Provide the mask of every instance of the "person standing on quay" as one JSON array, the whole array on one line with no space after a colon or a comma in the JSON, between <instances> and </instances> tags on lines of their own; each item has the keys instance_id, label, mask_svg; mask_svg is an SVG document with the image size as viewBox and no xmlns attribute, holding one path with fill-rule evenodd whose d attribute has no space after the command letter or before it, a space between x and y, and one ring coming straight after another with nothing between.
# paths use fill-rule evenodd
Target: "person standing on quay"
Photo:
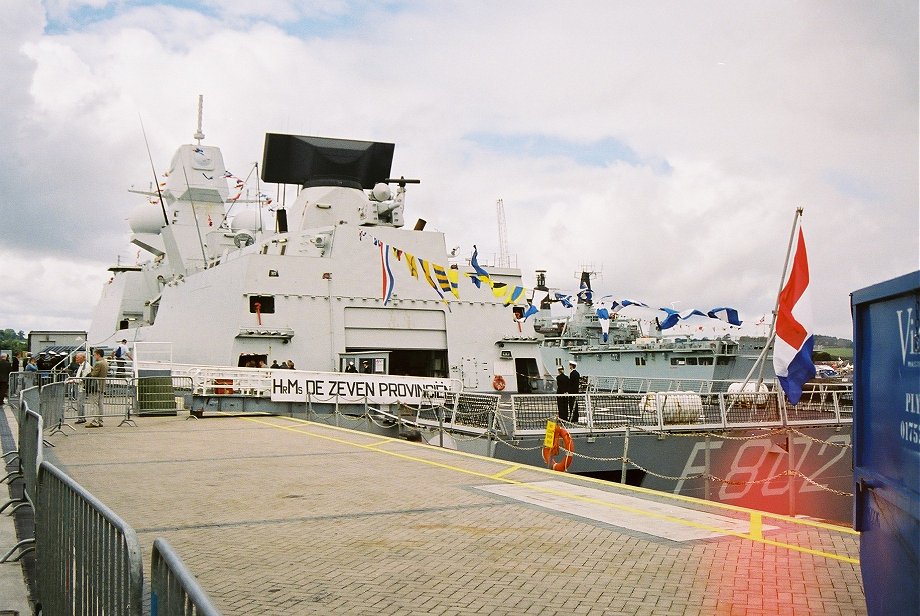
<instances>
[{"instance_id":1,"label":"person standing on quay","mask_svg":"<svg viewBox=\"0 0 920 616\"><path fill-rule=\"evenodd\" d=\"M127 360L134 360L129 350L126 339L122 339L115 349L113 354L115 361L117 373L124 372L125 367L127 364Z\"/></svg>"},{"instance_id":2,"label":"person standing on quay","mask_svg":"<svg viewBox=\"0 0 920 616\"><path fill-rule=\"evenodd\" d=\"M108 365L104 357L104 351L99 348L94 350L95 362L88 376L87 391L90 395L91 399L91 405L95 405L97 412L92 420L86 424L86 428L103 427L105 379L108 372Z\"/></svg>"},{"instance_id":3,"label":"person standing on quay","mask_svg":"<svg viewBox=\"0 0 920 616\"><path fill-rule=\"evenodd\" d=\"M566 396L569 392L570 383L569 378L565 373L564 367L560 365L558 368L558 373L556 377L557 407L557 413L560 419L568 421L569 417L569 407L568 409L569 400Z\"/></svg>"},{"instance_id":4,"label":"person standing on quay","mask_svg":"<svg viewBox=\"0 0 920 616\"><path fill-rule=\"evenodd\" d=\"M71 378L66 381L68 385L67 395L76 402L76 408L79 409L79 414L74 423L80 424L86 422L85 415L85 377L89 376L91 366L86 360L86 355L82 352L77 352L74 357L74 361L68 366L67 371Z\"/></svg>"},{"instance_id":5,"label":"person standing on quay","mask_svg":"<svg viewBox=\"0 0 920 616\"><path fill-rule=\"evenodd\" d=\"M9 377L13 370L13 366L8 357L5 353L0 355L0 404L3 404L6 400L8 395Z\"/></svg>"},{"instance_id":6,"label":"person standing on quay","mask_svg":"<svg viewBox=\"0 0 920 616\"><path fill-rule=\"evenodd\" d=\"M569 393L574 394L580 394L580 374L577 370L577 363L574 361L569 361L569 366L571 370L569 377ZM572 422L574 423L578 421L579 412L578 405L578 397L572 397L569 401L569 414Z\"/></svg>"}]
</instances>

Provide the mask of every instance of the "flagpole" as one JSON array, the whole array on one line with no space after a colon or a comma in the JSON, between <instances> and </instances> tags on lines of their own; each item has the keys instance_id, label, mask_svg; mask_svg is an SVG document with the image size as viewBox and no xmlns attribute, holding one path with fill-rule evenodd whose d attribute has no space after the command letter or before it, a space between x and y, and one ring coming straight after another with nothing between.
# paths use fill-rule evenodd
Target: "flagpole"
<instances>
[{"instance_id":1,"label":"flagpole","mask_svg":"<svg viewBox=\"0 0 920 616\"><path fill-rule=\"evenodd\" d=\"M764 348L745 380L745 384L749 381L755 371L759 368L758 381L758 388L763 379L763 369L766 356L773 345L775 341L775 331L780 299L784 283L786 279L794 241L795 237L804 208L800 206L796 208L795 214L786 254L782 275L780 279L779 288L776 296L776 300L772 314L772 320L768 337Z\"/></svg>"}]
</instances>

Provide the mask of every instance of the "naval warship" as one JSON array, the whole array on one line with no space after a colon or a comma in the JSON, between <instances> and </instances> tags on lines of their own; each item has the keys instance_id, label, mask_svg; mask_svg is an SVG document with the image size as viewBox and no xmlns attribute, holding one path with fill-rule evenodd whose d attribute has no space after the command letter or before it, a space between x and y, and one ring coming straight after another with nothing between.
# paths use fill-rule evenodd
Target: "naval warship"
<instances>
[{"instance_id":1,"label":"naval warship","mask_svg":"<svg viewBox=\"0 0 920 616\"><path fill-rule=\"evenodd\" d=\"M471 282L472 269L448 253L443 232L427 230L425 220L406 228L406 191L416 181L390 177L394 144L278 134L268 134L261 171L263 181L298 186L293 205L273 207L273 224L265 224L259 210L241 208L238 189L231 191L220 148L200 143L183 145L176 151L162 184L130 217L131 242L151 256L144 264L112 266L87 337L92 345L113 346L123 338L135 347L146 342L168 343L168 356L173 363L253 367L289 362L300 371L341 372L352 366L366 373L452 379L466 390L529 394L545 380L538 339L531 324L516 321L506 294L523 287L519 269L489 268L489 286ZM255 206L267 211L271 199L262 194Z\"/></svg>"},{"instance_id":2,"label":"naval warship","mask_svg":"<svg viewBox=\"0 0 920 616\"><path fill-rule=\"evenodd\" d=\"M733 382L772 381L775 377L766 338L693 337L684 333L668 335L656 319L647 323L619 312L602 321L593 301L592 271L581 271L579 293L570 295L574 303L565 318L554 318L551 308L553 293L546 285L545 271L537 271L535 289L546 294L539 311L533 315L535 332L542 335L541 352L544 364L551 369L575 361L587 387L599 391L619 391L638 392L659 391L680 382L721 382L726 387Z\"/></svg>"},{"instance_id":3,"label":"naval warship","mask_svg":"<svg viewBox=\"0 0 920 616\"><path fill-rule=\"evenodd\" d=\"M705 347L668 348L627 331L602 348L592 340L590 328L569 330L581 343L564 345L565 336L542 335L522 313L526 295L518 268L481 266L450 253L443 232L428 230L422 219L407 227L406 194L417 181L392 174L393 143L268 133L259 178L277 187L275 200L258 190L254 198L244 190L246 182L226 170L220 148L203 144L200 124L193 143L180 146L166 170L130 217L131 242L150 256L142 263L112 266L88 334L89 345L114 347L123 338L132 350L134 376L167 375L191 380L183 405L194 413L258 410L339 424L383 434L423 439L433 444L732 504L848 521L852 503L849 455L852 394L823 387L809 392L794 406L772 384L750 391L731 390L728 381L715 380L728 359L743 355L728 341L707 341ZM578 394L568 394L573 411L560 418L561 396L553 395L556 364L577 360L582 373L597 378ZM662 358L658 387L598 380L616 376L612 364L656 364ZM561 453L545 446L549 421L566 431ZM285 203L288 188L297 195L292 204Z\"/></svg>"}]
</instances>

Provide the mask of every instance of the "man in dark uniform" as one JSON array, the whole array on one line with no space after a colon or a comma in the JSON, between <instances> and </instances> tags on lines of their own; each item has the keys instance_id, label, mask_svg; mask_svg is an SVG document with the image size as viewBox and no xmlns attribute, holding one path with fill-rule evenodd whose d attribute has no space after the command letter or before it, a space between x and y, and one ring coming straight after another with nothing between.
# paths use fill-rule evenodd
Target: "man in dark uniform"
<instances>
[{"instance_id":1,"label":"man in dark uniform","mask_svg":"<svg viewBox=\"0 0 920 616\"><path fill-rule=\"evenodd\" d=\"M570 372L569 375L569 393L574 394L580 394L580 374L577 370L577 363L574 361L569 361ZM577 398L572 397L569 401L569 414L573 423L577 422L579 413Z\"/></svg>"},{"instance_id":2,"label":"man in dark uniform","mask_svg":"<svg viewBox=\"0 0 920 616\"><path fill-rule=\"evenodd\" d=\"M569 418L569 409L568 407L569 399L563 395L569 393L569 378L565 373L564 367L560 365L558 368L558 373L556 377L557 407L558 416L567 422Z\"/></svg>"}]
</instances>

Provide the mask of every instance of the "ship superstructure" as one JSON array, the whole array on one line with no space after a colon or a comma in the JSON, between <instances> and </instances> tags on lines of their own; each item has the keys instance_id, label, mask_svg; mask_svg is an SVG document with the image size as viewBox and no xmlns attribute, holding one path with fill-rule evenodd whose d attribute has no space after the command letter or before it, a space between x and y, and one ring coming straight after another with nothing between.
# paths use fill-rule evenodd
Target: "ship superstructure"
<instances>
[{"instance_id":1,"label":"ship superstructure","mask_svg":"<svg viewBox=\"0 0 920 616\"><path fill-rule=\"evenodd\" d=\"M267 134L261 180L298 187L293 205L275 208L271 229L252 208L233 215L239 195L232 196L220 148L198 144L181 145L173 158L164 184L131 217L132 243L150 254L150 260L140 265L111 267L112 277L105 287L88 336L91 345L110 345L119 340L169 343L173 363L256 367L289 360L300 370L344 371L351 365L379 374L455 378L468 390L522 392L539 390L545 374L533 325L517 321L511 307L490 288L478 288L465 276L473 270L450 259L442 232L424 230L424 220L408 230L405 225L406 186L416 181L390 178L394 144L276 134ZM492 283L521 285L521 271L511 268L491 268ZM463 289L459 298L439 290L439 283Z\"/></svg>"}]
</instances>

